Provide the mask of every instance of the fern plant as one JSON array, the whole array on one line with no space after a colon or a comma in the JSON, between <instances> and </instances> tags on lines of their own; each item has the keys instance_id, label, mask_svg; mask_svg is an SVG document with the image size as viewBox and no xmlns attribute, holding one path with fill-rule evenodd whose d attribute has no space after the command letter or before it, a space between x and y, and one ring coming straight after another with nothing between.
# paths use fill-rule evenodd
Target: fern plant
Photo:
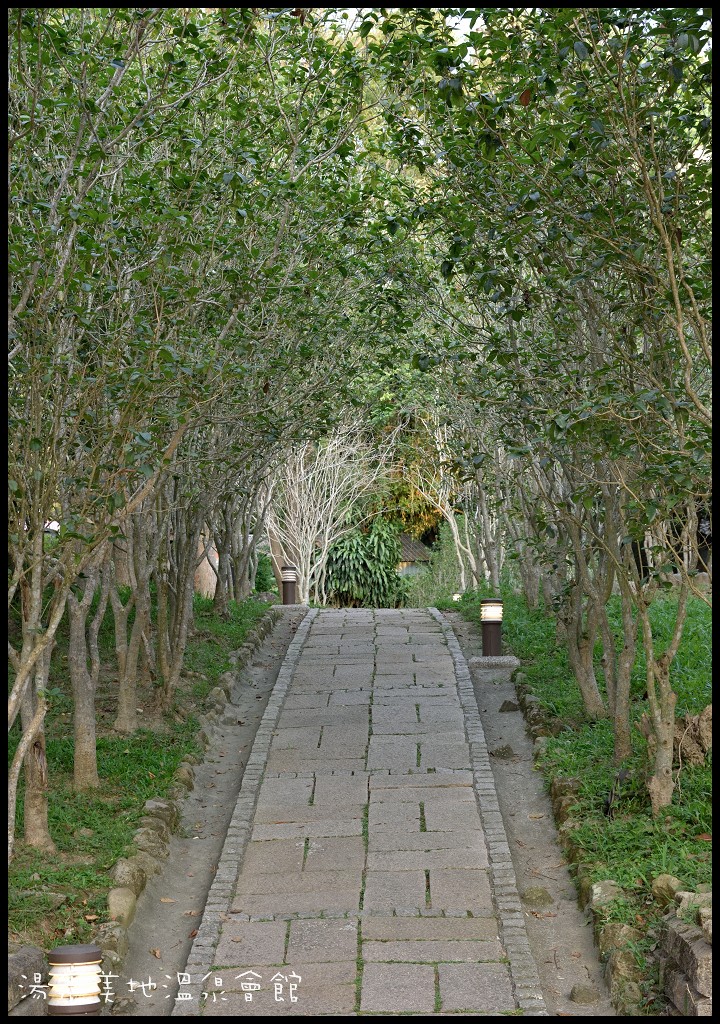
<instances>
[{"instance_id":1,"label":"fern plant","mask_svg":"<svg viewBox=\"0 0 720 1024\"><path fill-rule=\"evenodd\" d=\"M366 531L354 530L335 542L330 550L326 572L326 588L331 603L338 606L355 607L397 607L404 602L405 584L397 572L401 551L398 526L380 517L376 517Z\"/></svg>"}]
</instances>

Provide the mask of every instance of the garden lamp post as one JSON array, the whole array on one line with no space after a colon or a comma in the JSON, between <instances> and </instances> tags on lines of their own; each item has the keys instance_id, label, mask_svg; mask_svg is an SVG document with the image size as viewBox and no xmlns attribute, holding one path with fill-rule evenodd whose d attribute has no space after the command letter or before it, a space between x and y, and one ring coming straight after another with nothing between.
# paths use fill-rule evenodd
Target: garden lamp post
<instances>
[{"instance_id":1,"label":"garden lamp post","mask_svg":"<svg viewBox=\"0 0 720 1024\"><path fill-rule=\"evenodd\" d=\"M482 640L483 656L501 656L501 626L503 611L503 602L499 599L483 599L481 603Z\"/></svg>"},{"instance_id":2,"label":"garden lamp post","mask_svg":"<svg viewBox=\"0 0 720 1024\"><path fill-rule=\"evenodd\" d=\"M49 974L48 1015L100 1015L100 980L102 953L99 947L91 944L57 947L48 954Z\"/></svg>"},{"instance_id":3,"label":"garden lamp post","mask_svg":"<svg viewBox=\"0 0 720 1024\"><path fill-rule=\"evenodd\" d=\"M282 602L284 605L296 603L296 585L298 576L296 567L291 564L281 566L282 591Z\"/></svg>"}]
</instances>

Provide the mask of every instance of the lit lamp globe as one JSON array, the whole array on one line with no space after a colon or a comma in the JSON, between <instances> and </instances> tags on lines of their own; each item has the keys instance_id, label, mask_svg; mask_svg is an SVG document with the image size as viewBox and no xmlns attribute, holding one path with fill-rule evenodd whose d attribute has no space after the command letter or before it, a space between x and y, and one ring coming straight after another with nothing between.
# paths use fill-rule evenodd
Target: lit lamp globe
<instances>
[{"instance_id":1,"label":"lit lamp globe","mask_svg":"<svg viewBox=\"0 0 720 1024\"><path fill-rule=\"evenodd\" d=\"M503 602L499 599L482 599L480 613L482 628L482 638L483 656L501 656L501 626L503 615Z\"/></svg>"},{"instance_id":2,"label":"lit lamp globe","mask_svg":"<svg viewBox=\"0 0 720 1024\"><path fill-rule=\"evenodd\" d=\"M102 953L98 946L90 944L58 947L48 954L49 972L48 1015L100 1015L100 980Z\"/></svg>"}]
</instances>

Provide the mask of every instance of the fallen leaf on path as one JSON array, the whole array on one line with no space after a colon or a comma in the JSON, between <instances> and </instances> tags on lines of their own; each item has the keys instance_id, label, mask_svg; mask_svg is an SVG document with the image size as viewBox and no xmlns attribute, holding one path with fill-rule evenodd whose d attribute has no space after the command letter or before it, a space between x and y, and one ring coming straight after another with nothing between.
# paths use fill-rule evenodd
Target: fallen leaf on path
<instances>
[{"instance_id":1,"label":"fallen leaf on path","mask_svg":"<svg viewBox=\"0 0 720 1024\"><path fill-rule=\"evenodd\" d=\"M531 820L536 820L544 818L544 814L531 814L527 817Z\"/></svg>"},{"instance_id":2,"label":"fallen leaf on path","mask_svg":"<svg viewBox=\"0 0 720 1024\"><path fill-rule=\"evenodd\" d=\"M192 917L197 916L199 915L199 911L193 910L189 910L191 911L186 911L183 916L188 916Z\"/></svg>"},{"instance_id":3,"label":"fallen leaf on path","mask_svg":"<svg viewBox=\"0 0 720 1024\"><path fill-rule=\"evenodd\" d=\"M693 837L698 840L709 841L713 840L711 834L706 833L702 833Z\"/></svg>"},{"instance_id":4,"label":"fallen leaf on path","mask_svg":"<svg viewBox=\"0 0 720 1024\"><path fill-rule=\"evenodd\" d=\"M150 953L157 958L161 960L162 956L160 949L152 948L151 947L150 952Z\"/></svg>"},{"instance_id":5,"label":"fallen leaf on path","mask_svg":"<svg viewBox=\"0 0 720 1024\"><path fill-rule=\"evenodd\" d=\"M161 897L159 902L166 903L175 903L178 902L174 899L166 897Z\"/></svg>"},{"instance_id":6,"label":"fallen leaf on path","mask_svg":"<svg viewBox=\"0 0 720 1024\"><path fill-rule=\"evenodd\" d=\"M196 937L198 933L198 929L193 929L190 934L189 932L188 938L192 938Z\"/></svg>"},{"instance_id":7,"label":"fallen leaf on path","mask_svg":"<svg viewBox=\"0 0 720 1024\"><path fill-rule=\"evenodd\" d=\"M98 915L88 914L84 915L84 919L89 922L92 922L97 920L98 919Z\"/></svg>"}]
</instances>

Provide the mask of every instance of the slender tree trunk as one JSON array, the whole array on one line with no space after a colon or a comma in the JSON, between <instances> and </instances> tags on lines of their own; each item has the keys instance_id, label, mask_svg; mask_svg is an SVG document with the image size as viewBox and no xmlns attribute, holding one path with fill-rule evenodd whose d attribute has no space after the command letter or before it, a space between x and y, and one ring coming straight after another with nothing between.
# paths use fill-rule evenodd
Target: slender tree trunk
<instances>
[{"instance_id":1,"label":"slender tree trunk","mask_svg":"<svg viewBox=\"0 0 720 1024\"><path fill-rule=\"evenodd\" d=\"M484 489L478 485L478 502L482 525L482 547L484 558L489 570L491 587L494 593L500 595L500 570L497 546L497 537L492 527L492 523Z\"/></svg>"},{"instance_id":2,"label":"slender tree trunk","mask_svg":"<svg viewBox=\"0 0 720 1024\"><path fill-rule=\"evenodd\" d=\"M113 728L119 732L129 734L137 728L135 689L135 676L137 661L137 646L134 649L128 636L128 625L130 613L135 607L136 613L132 629L134 633L138 618L137 600L138 596L137 590L132 594L124 606L114 582L111 583L110 598L113 610L115 629L115 645L118 673L118 711Z\"/></svg>"},{"instance_id":3,"label":"slender tree trunk","mask_svg":"<svg viewBox=\"0 0 720 1024\"><path fill-rule=\"evenodd\" d=\"M631 676L637 649L637 622L633 615L632 601L622 594L623 646L617 657L615 679L614 705L612 710L614 735L614 756L616 763L620 763L632 753L630 717L630 698Z\"/></svg>"},{"instance_id":4,"label":"slender tree trunk","mask_svg":"<svg viewBox=\"0 0 720 1024\"><path fill-rule=\"evenodd\" d=\"M47 704L44 698L38 697L33 717L24 729L18 746L14 755L9 769L8 788L8 863L9 865L14 854L17 798L17 793L20 771L39 731L42 730L42 725L47 709Z\"/></svg>"},{"instance_id":5,"label":"slender tree trunk","mask_svg":"<svg viewBox=\"0 0 720 1024\"><path fill-rule=\"evenodd\" d=\"M535 610L539 609L540 595L540 573L528 555L526 545L522 541L518 546L518 565L524 597L530 609Z\"/></svg>"},{"instance_id":6,"label":"slender tree trunk","mask_svg":"<svg viewBox=\"0 0 720 1024\"><path fill-rule=\"evenodd\" d=\"M33 537L30 549L31 566L26 577L17 564L22 616L22 647L19 654L12 649L11 662L16 672L8 703L8 728L12 727L19 713L23 732L9 770L8 789L8 856L10 861L14 850L17 795L20 769L25 766L26 790L24 804L24 837L29 844L41 850L54 851L54 845L48 829L47 812L47 766L43 725L47 704L42 694L46 689L56 632L65 608L66 592L57 585L47 610L47 626L43 627L43 610L48 564L43 551L42 517L32 525Z\"/></svg>"},{"instance_id":7,"label":"slender tree trunk","mask_svg":"<svg viewBox=\"0 0 720 1024\"><path fill-rule=\"evenodd\" d=\"M171 705L181 674L188 633L191 626L193 614L194 578L197 565L197 553L203 522L202 514L198 510L176 515L175 519L173 552L170 567L169 589L171 598L167 603L167 633L169 644L167 655L166 671L163 675L163 686L161 700L162 706L166 711Z\"/></svg>"},{"instance_id":8,"label":"slender tree trunk","mask_svg":"<svg viewBox=\"0 0 720 1024\"><path fill-rule=\"evenodd\" d=\"M24 760L25 780L24 809L24 840L27 845L47 853L54 853L56 848L49 831L48 814L48 772L44 726L44 714L38 719L37 711L45 705L38 692L47 688L52 648L51 644L45 650L37 665L33 685L26 691L21 708L21 716L24 731L33 732Z\"/></svg>"},{"instance_id":9,"label":"slender tree trunk","mask_svg":"<svg viewBox=\"0 0 720 1024\"><path fill-rule=\"evenodd\" d=\"M584 613L582 589L577 581L573 586L567 609L566 622L567 628L566 639L569 661L581 693L586 714L593 720L606 716L606 710L599 690L595 673L593 656L598 627L597 616L591 606Z\"/></svg>"},{"instance_id":10,"label":"slender tree trunk","mask_svg":"<svg viewBox=\"0 0 720 1024\"><path fill-rule=\"evenodd\" d=\"M229 620L229 602L231 598L233 585L232 574L232 513L226 508L220 513L216 524L211 532L218 558L216 586L213 598L213 608L216 614L225 620Z\"/></svg>"},{"instance_id":11,"label":"slender tree trunk","mask_svg":"<svg viewBox=\"0 0 720 1024\"><path fill-rule=\"evenodd\" d=\"M133 592L124 608L115 587L110 591L115 619L116 649L118 656L118 710L113 729L124 734L130 734L138 728L137 707L137 685L142 673L150 680L150 670L153 665L150 578L156 567L159 548L164 534L160 521L161 517L154 501L148 501L132 518L126 531L128 549L127 566ZM158 608L161 603L161 586L158 580ZM134 608L134 616L131 626L129 616Z\"/></svg>"},{"instance_id":12,"label":"slender tree trunk","mask_svg":"<svg viewBox=\"0 0 720 1024\"><path fill-rule=\"evenodd\" d=\"M655 657L652 629L649 616L649 604L639 598L638 607L647 666L647 692L651 734L648 738L653 767L653 773L647 784L654 816L659 815L664 808L670 805L675 785L672 770L675 723L675 711L677 700L670 683L670 667L677 653L687 612L688 584L684 579L678 592L678 605L672 638L664 653L659 657Z\"/></svg>"},{"instance_id":13,"label":"slender tree trunk","mask_svg":"<svg viewBox=\"0 0 720 1024\"><path fill-rule=\"evenodd\" d=\"M95 788L100 785L97 767L96 736L95 685L88 667L88 646L86 630L87 617L97 585L97 570L87 571L83 585L84 594L80 600L71 592L68 596L68 609L70 624L68 656L69 671L73 694L74 759L73 786L79 791Z\"/></svg>"}]
</instances>

